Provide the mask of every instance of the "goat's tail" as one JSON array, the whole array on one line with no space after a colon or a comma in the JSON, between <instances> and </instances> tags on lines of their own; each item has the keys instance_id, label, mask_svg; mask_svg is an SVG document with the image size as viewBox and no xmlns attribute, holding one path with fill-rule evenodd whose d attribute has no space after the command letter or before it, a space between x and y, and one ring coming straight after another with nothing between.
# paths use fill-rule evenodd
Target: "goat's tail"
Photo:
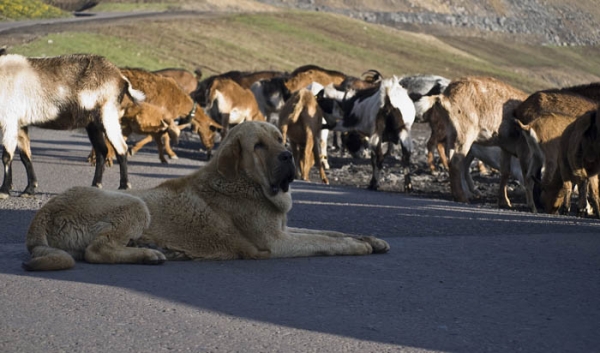
<instances>
[{"instance_id":1,"label":"goat's tail","mask_svg":"<svg viewBox=\"0 0 600 353\"><path fill-rule=\"evenodd\" d=\"M51 247L48 243L47 236L47 220L51 218L41 210L34 218L28 231L26 244L31 256L30 260L22 263L22 267L28 271L42 271L65 270L71 268L75 265L75 259L67 252L63 250Z\"/></svg>"},{"instance_id":2,"label":"goat's tail","mask_svg":"<svg viewBox=\"0 0 600 353\"><path fill-rule=\"evenodd\" d=\"M532 178L537 182L541 181L541 177L544 173L544 167L545 157L544 153L541 149L539 142L539 139L534 129L529 125L525 125L520 121L518 119L514 119L515 122L520 129L525 139L529 149L529 157L530 161L529 166L529 170L526 171L528 177Z\"/></svg>"},{"instance_id":3,"label":"goat's tail","mask_svg":"<svg viewBox=\"0 0 600 353\"><path fill-rule=\"evenodd\" d=\"M144 101L146 97L144 93L140 90L134 89L130 81L124 76L122 76L126 83L126 89L125 93L131 98L133 102L138 103Z\"/></svg>"},{"instance_id":4,"label":"goat's tail","mask_svg":"<svg viewBox=\"0 0 600 353\"><path fill-rule=\"evenodd\" d=\"M422 96L418 98L418 99L414 101L415 110L417 115L423 116L426 112L432 108L435 103L439 100L440 96L438 95L435 95L431 96Z\"/></svg>"},{"instance_id":5,"label":"goat's tail","mask_svg":"<svg viewBox=\"0 0 600 353\"><path fill-rule=\"evenodd\" d=\"M294 123L297 122L302 112L305 108L305 106L308 102L305 100L312 98L312 93L311 95L309 91L300 91L298 94L297 102L294 102L294 107L288 119L290 123Z\"/></svg>"}]
</instances>

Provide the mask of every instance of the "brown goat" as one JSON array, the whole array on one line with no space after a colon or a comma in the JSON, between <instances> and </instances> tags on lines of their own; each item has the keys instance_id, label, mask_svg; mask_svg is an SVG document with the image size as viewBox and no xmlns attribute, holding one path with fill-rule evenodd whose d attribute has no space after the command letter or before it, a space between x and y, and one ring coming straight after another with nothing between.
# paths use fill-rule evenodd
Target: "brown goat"
<instances>
[{"instance_id":1,"label":"brown goat","mask_svg":"<svg viewBox=\"0 0 600 353\"><path fill-rule=\"evenodd\" d=\"M553 89L535 92L528 97L514 112L518 122L504 121L500 128L499 137L499 143L503 149L504 157L513 156L518 158L524 174L528 207L534 212L537 211L534 200L533 188L538 181L544 163L539 160L532 159L535 154L527 140L528 136L523 135L521 131L523 125L534 124L541 143L545 146L549 141L558 137L565 129L567 124L587 112L596 108L598 102L592 99L600 99L600 85L592 84L559 89ZM553 170L556 165L558 149L557 145L552 143L543 148L548 166L544 167L546 171ZM500 194L508 201L505 205L510 207L507 195L508 172L504 168L501 172L500 183Z\"/></svg>"},{"instance_id":2,"label":"brown goat","mask_svg":"<svg viewBox=\"0 0 600 353\"><path fill-rule=\"evenodd\" d=\"M178 126L182 130L187 127L191 128L192 133L197 133L206 151L207 159L210 160L214 146L215 134L222 130L222 126L209 117L205 114L204 110L198 109L192 119L188 122Z\"/></svg>"},{"instance_id":3,"label":"brown goat","mask_svg":"<svg viewBox=\"0 0 600 353\"><path fill-rule=\"evenodd\" d=\"M534 200L534 186L537 181L544 187L551 184L551 180L558 171L558 152L560 148L560 137L563 133L568 125L574 121L576 117L569 115L558 113L538 113L538 117L529 124L524 124L516 118L515 121L517 125L521 130L522 138L513 139L514 144L513 147L516 151L524 174L527 204L534 214L537 210Z\"/></svg>"},{"instance_id":4,"label":"brown goat","mask_svg":"<svg viewBox=\"0 0 600 353\"><path fill-rule=\"evenodd\" d=\"M177 68L166 68L159 70L153 71L153 73L158 74L165 77L169 77L173 79L186 93L190 94L196 90L198 86L201 75L201 71L197 70L195 74L185 69Z\"/></svg>"},{"instance_id":5,"label":"brown goat","mask_svg":"<svg viewBox=\"0 0 600 353\"><path fill-rule=\"evenodd\" d=\"M282 132L284 143L289 139L291 149L296 165L296 173L302 180L309 181L309 170L317 162L320 176L323 183L330 184L325 173L325 166L323 162L320 158L321 154L321 129L323 114L313 93L306 89L302 89L292 95L292 96L285 104L280 113L279 123L279 127Z\"/></svg>"},{"instance_id":6,"label":"brown goat","mask_svg":"<svg viewBox=\"0 0 600 353\"><path fill-rule=\"evenodd\" d=\"M498 80L488 77L465 77L451 82L444 91L442 95L432 97L433 103L431 108L434 112L448 121L446 135L449 140L450 152L450 161L449 165L451 189L454 199L460 202L468 202L471 195L465 177L466 171L465 159L473 143L488 145L498 145L497 134L502 121L508 118L512 119L514 109L527 97L526 93Z\"/></svg>"},{"instance_id":7,"label":"brown goat","mask_svg":"<svg viewBox=\"0 0 600 353\"><path fill-rule=\"evenodd\" d=\"M228 131L229 125L236 125L246 121L265 121L265 118L259 109L255 98L252 92L248 89L242 87L234 81L230 79L224 79L216 78L213 82L209 90L208 99L208 103L205 109L210 117L222 125L221 136L225 137Z\"/></svg>"},{"instance_id":8,"label":"brown goat","mask_svg":"<svg viewBox=\"0 0 600 353\"><path fill-rule=\"evenodd\" d=\"M596 216L600 219L600 202L598 178L600 171L600 109L596 109L583 115L566 127L560 139L556 153L557 157L558 167L552 174L550 182L545 183L542 194L542 200L549 213L556 213L563 206L564 210L568 213L570 209L571 195L573 184L577 185L579 194L578 213L583 216L587 209L587 196L590 195L592 206Z\"/></svg>"},{"instance_id":9,"label":"brown goat","mask_svg":"<svg viewBox=\"0 0 600 353\"><path fill-rule=\"evenodd\" d=\"M214 80L231 79L243 88L249 89L256 82L286 75L286 73L278 71L270 71L265 71L248 72L242 71L231 71L209 77L199 83L197 89L191 93L192 96L201 106L206 107L208 104L208 97L210 93L210 90L213 84Z\"/></svg>"},{"instance_id":10,"label":"brown goat","mask_svg":"<svg viewBox=\"0 0 600 353\"><path fill-rule=\"evenodd\" d=\"M125 114L121 121L121 125L124 137L127 137L134 133L144 135L148 135L145 139L141 140L129 150L132 155L153 139L157 145L160 162L167 163L164 153L166 152L171 159L177 159L177 155L172 150L168 144L171 139L177 141L180 131L173 118L170 112L163 107L143 102L127 109ZM163 146L163 137L165 143Z\"/></svg>"},{"instance_id":11,"label":"brown goat","mask_svg":"<svg viewBox=\"0 0 600 353\"><path fill-rule=\"evenodd\" d=\"M196 105L190 96L180 88L180 86L171 78L162 76L143 69L137 69L125 68L120 71L133 83L134 82L140 90L146 94L146 102L163 109L159 110L154 109L153 112L157 112L161 111L168 112L168 116L163 116L163 120L171 127L174 120L181 117L186 117L196 112ZM124 118L130 117L138 120L148 114L139 114L139 108L126 104ZM131 151L132 153L136 152L149 142L156 141L157 137L148 135L137 143ZM169 137L165 136L168 131L164 131L162 136L159 139L165 138L165 148L168 155L172 158L177 157L170 147ZM154 125L158 121L156 117L152 117L147 126ZM161 159L162 151L159 150L159 157L161 162L165 163L164 154Z\"/></svg>"}]
</instances>

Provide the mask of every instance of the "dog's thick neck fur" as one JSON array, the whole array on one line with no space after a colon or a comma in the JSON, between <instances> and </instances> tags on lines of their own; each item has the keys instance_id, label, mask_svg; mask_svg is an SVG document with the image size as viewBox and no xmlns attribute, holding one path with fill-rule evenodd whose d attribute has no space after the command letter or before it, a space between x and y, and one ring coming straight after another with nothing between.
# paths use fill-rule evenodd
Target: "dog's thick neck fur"
<instances>
[{"instance_id":1,"label":"dog's thick neck fur","mask_svg":"<svg viewBox=\"0 0 600 353\"><path fill-rule=\"evenodd\" d=\"M243 170L240 173L241 178L230 178L224 177L216 172L215 164L211 163L196 173L198 178L206 179L211 189L224 196L230 196L238 198L242 195L247 199L259 201L262 200L269 201L279 212L287 213L292 207L291 191L286 192L280 191L276 195L271 195L269 185L265 186L255 182ZM215 172L207 172L212 166Z\"/></svg>"}]
</instances>

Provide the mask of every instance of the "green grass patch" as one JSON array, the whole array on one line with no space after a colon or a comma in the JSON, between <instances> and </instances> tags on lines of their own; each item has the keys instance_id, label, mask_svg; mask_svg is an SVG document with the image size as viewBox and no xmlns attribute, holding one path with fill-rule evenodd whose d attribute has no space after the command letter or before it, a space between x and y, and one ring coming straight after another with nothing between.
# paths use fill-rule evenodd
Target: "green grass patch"
<instances>
[{"instance_id":1,"label":"green grass patch","mask_svg":"<svg viewBox=\"0 0 600 353\"><path fill-rule=\"evenodd\" d=\"M54 56L78 53L85 53L96 54L104 56L119 66L139 67L154 70L170 66L177 65L175 61L164 60L153 55L152 51L144 47L132 42L111 36L88 33L82 32L78 33L70 32L72 33L51 34L24 45L11 48L12 53L20 54L26 56Z\"/></svg>"},{"instance_id":2,"label":"green grass patch","mask_svg":"<svg viewBox=\"0 0 600 353\"><path fill-rule=\"evenodd\" d=\"M0 20L14 20L31 19L52 18L67 17L71 15L67 12L63 11L56 7L48 5L39 0L0 0Z\"/></svg>"}]
</instances>

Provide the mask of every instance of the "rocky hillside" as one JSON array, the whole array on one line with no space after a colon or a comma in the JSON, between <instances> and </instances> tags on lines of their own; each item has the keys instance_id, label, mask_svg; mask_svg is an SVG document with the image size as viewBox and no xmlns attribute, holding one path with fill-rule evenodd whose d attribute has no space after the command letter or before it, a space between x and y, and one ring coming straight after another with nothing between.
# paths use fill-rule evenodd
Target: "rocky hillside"
<instances>
[{"instance_id":1,"label":"rocky hillside","mask_svg":"<svg viewBox=\"0 0 600 353\"><path fill-rule=\"evenodd\" d=\"M338 13L371 22L383 24L406 30L417 30L438 35L509 36L518 40L553 45L600 45L600 9L597 0L577 0L573 1L547 0L391 0L356 1L352 0L258 0L271 5Z\"/></svg>"}]
</instances>

